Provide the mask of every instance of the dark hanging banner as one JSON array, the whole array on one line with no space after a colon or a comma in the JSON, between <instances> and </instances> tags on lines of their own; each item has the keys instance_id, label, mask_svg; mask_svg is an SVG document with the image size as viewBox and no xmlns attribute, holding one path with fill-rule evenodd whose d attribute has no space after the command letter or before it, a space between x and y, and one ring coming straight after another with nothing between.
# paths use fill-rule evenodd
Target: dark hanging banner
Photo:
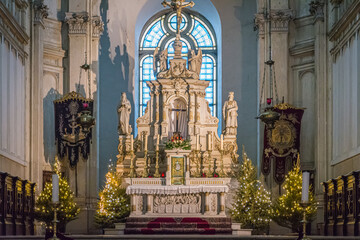
<instances>
[{"instance_id":1,"label":"dark hanging banner","mask_svg":"<svg viewBox=\"0 0 360 240\"><path fill-rule=\"evenodd\" d=\"M282 103L274 107L274 111L279 112L281 115L279 120L275 124L275 128L271 131L265 125L264 138L264 146L262 166L262 171L265 176L271 173L271 163L274 162L274 178L279 185L284 181L286 173L286 168L287 164L291 164L291 167L296 162L298 154L300 150L300 139L301 121L304 111L304 109L297 108L286 103Z\"/></svg>"},{"instance_id":2,"label":"dark hanging banner","mask_svg":"<svg viewBox=\"0 0 360 240\"><path fill-rule=\"evenodd\" d=\"M88 158L90 152L91 130L87 133L85 133L81 130L80 126L77 122L78 118L81 114L82 111L89 111L92 116L93 114L93 100L84 98L81 94L74 92L70 92L62 98L54 101L55 115L55 135L57 146L57 152L58 156L62 159L67 156L71 167L76 166L80 156L84 159Z\"/></svg>"}]
</instances>

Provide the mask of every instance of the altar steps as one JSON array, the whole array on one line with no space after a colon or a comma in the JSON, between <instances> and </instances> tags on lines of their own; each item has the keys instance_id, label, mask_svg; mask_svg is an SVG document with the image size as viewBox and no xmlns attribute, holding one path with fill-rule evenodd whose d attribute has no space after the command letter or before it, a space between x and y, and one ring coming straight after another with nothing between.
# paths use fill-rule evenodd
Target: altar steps
<instances>
[{"instance_id":1,"label":"altar steps","mask_svg":"<svg viewBox=\"0 0 360 240\"><path fill-rule=\"evenodd\" d=\"M125 229L125 234L232 234L231 223L231 218L197 218L193 217L177 218L140 218L132 217L127 219Z\"/></svg>"}]
</instances>

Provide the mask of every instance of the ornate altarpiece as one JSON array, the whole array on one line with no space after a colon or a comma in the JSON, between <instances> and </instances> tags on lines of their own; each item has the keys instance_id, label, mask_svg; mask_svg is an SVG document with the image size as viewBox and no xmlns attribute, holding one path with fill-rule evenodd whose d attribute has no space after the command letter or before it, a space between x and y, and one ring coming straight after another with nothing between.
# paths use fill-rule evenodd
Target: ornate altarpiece
<instances>
[{"instance_id":1,"label":"ornate altarpiece","mask_svg":"<svg viewBox=\"0 0 360 240\"><path fill-rule=\"evenodd\" d=\"M237 126L237 120L225 121L234 124L230 126L226 126L222 135L218 136L219 119L211 115L208 103L205 99L205 90L210 83L199 79L202 55L201 50L197 53L197 61L189 61L187 69L187 59L183 59L181 55L182 46L179 30L174 45L175 57L169 61L169 68L167 62L167 51L155 50L154 57L157 68L156 80L147 82L151 98L146 107L145 114L137 119L138 136L134 139L130 133L119 135L119 140L117 160L117 171L124 175L127 186L126 192L131 196L131 217L138 216L165 216L169 213L182 216L197 215L225 217L225 202L231 201L230 197L226 199L232 180L231 173L238 161L236 138ZM166 147L169 141L179 141L180 136L185 136L191 142L191 149L174 148L170 149ZM232 109L224 108L224 112L227 116L237 118L237 105L231 93L226 106L232 106ZM171 114L172 111L181 111L186 113L186 132L180 132L178 114ZM173 109L180 101L185 109ZM176 121L176 131L171 133L171 125Z\"/></svg>"}]
</instances>

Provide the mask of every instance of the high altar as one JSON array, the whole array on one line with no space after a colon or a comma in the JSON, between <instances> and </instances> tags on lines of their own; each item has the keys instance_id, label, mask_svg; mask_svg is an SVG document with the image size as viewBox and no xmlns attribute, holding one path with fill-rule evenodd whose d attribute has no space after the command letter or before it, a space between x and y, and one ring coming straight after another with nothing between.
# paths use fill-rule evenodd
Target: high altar
<instances>
[{"instance_id":1,"label":"high altar","mask_svg":"<svg viewBox=\"0 0 360 240\"><path fill-rule=\"evenodd\" d=\"M147 104L144 115L137 119L138 136L134 139L129 121L131 107L124 92L118 109L119 119L119 140L117 160L117 171L123 175L127 186L126 191L131 197L131 212L130 217L147 217L178 216L226 217L225 211L226 203L232 200L227 194L234 179L230 177L235 166L238 162L236 138L237 126L237 104L234 100L233 92L229 92L229 99L224 104L222 113L224 118L225 128L220 136L218 135L219 119L211 115L208 103L205 99L205 90L210 83L199 79L202 60L201 49L195 56L195 51L190 50L191 54L188 60L181 57L182 44L180 40L180 31L178 25L177 36L174 43L175 55L170 61L168 66L167 50L161 51L157 48L154 53L154 65L156 80L146 82L150 90L151 99ZM162 5L171 7L178 12L178 23L181 22L181 8L194 5L180 1L169 3L164 1Z\"/></svg>"}]
</instances>

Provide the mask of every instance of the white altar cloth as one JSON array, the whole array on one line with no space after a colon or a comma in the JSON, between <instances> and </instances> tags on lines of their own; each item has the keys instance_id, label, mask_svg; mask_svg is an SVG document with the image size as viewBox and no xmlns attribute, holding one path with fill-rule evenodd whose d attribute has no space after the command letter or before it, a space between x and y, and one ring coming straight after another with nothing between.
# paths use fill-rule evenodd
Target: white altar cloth
<instances>
[{"instance_id":1,"label":"white altar cloth","mask_svg":"<svg viewBox=\"0 0 360 240\"><path fill-rule=\"evenodd\" d=\"M129 195L135 194L138 195L148 194L149 195L173 195L186 194L209 193L215 193L228 192L229 190L228 186L225 185L221 186L208 186L204 185L192 186L181 185L175 186L174 185L168 186L160 186L138 185L133 185L127 187L126 192Z\"/></svg>"}]
</instances>

